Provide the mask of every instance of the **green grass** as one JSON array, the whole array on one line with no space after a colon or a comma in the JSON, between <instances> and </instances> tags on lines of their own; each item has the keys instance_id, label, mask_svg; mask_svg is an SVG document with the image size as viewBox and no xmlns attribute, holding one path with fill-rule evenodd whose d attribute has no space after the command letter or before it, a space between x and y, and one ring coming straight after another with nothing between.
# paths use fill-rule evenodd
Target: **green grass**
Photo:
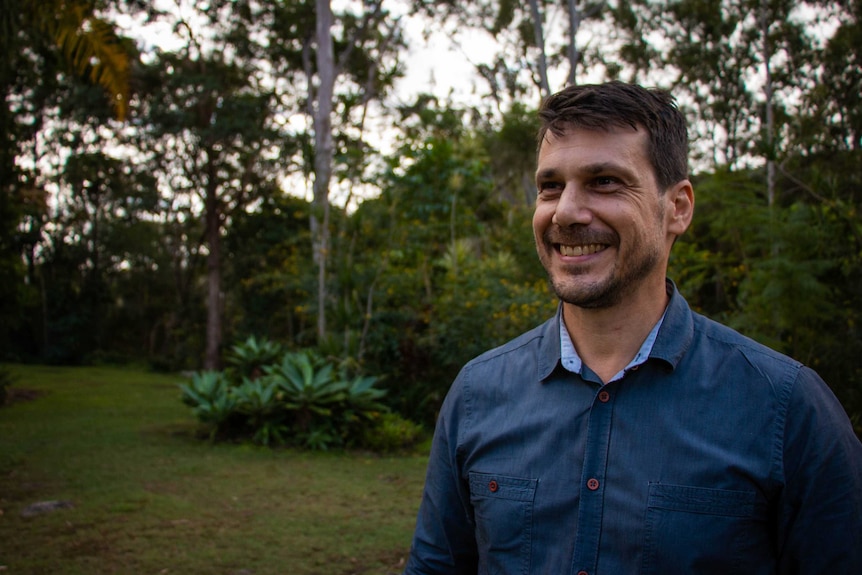
<instances>
[{"instance_id":1,"label":"green grass","mask_svg":"<svg viewBox=\"0 0 862 575\"><path fill-rule=\"evenodd\" d=\"M0 571L15 574L125 574L330 575L399 573L408 551L424 477L426 454L386 458L360 453L310 453L233 444L211 444L196 437L196 422L179 398L179 377L112 368L66 368L10 366L15 377L12 397L20 397L23 389L40 395L0 408ZM32 503L53 500L69 501L75 506L27 518L20 513Z\"/></svg>"}]
</instances>

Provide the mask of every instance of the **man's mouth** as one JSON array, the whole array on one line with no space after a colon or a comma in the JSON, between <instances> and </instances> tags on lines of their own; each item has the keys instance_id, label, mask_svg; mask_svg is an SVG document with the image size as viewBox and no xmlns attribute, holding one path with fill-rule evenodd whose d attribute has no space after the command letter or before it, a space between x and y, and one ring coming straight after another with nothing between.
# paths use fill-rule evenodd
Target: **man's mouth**
<instances>
[{"instance_id":1,"label":"man's mouth","mask_svg":"<svg viewBox=\"0 0 862 575\"><path fill-rule=\"evenodd\" d=\"M594 254L607 248L608 246L604 244L594 244L578 245L571 245L555 244L556 249L564 256L569 257L574 257Z\"/></svg>"}]
</instances>

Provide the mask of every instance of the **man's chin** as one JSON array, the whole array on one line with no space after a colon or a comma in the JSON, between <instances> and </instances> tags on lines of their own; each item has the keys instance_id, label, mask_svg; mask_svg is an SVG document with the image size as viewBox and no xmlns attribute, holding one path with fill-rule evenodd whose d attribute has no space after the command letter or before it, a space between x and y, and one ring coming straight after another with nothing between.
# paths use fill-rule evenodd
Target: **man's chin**
<instances>
[{"instance_id":1,"label":"man's chin","mask_svg":"<svg viewBox=\"0 0 862 575\"><path fill-rule=\"evenodd\" d=\"M585 309L601 309L611 307L618 304L620 300L620 292L611 286L599 284L573 285L569 284L561 284L557 282L552 282L552 287L558 298L564 303Z\"/></svg>"}]
</instances>

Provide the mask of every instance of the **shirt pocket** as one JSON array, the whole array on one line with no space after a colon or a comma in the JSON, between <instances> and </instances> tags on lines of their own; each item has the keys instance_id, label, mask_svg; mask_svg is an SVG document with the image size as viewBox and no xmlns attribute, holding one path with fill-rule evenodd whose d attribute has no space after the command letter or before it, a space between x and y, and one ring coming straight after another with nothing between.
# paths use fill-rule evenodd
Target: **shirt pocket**
<instances>
[{"instance_id":1,"label":"shirt pocket","mask_svg":"<svg viewBox=\"0 0 862 575\"><path fill-rule=\"evenodd\" d=\"M646 517L642 575L660 574L665 575L755 574L771 564L768 551L770 547L768 532L765 526L765 505L759 505L757 492L729 490L650 483Z\"/></svg>"},{"instance_id":2,"label":"shirt pocket","mask_svg":"<svg viewBox=\"0 0 862 575\"><path fill-rule=\"evenodd\" d=\"M530 574L531 539L533 504L538 481L534 479L525 479L486 473L471 472L469 475L470 497L474 515L476 536L480 557L480 573L520 574Z\"/></svg>"}]
</instances>

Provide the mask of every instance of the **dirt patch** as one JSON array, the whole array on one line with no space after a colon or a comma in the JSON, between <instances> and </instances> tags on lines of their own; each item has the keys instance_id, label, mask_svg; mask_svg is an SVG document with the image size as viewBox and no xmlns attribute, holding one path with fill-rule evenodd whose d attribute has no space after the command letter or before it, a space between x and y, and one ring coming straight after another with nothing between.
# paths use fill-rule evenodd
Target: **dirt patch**
<instances>
[{"instance_id":1,"label":"dirt patch","mask_svg":"<svg viewBox=\"0 0 862 575\"><path fill-rule=\"evenodd\" d=\"M0 407L7 406L18 403L33 401L47 394L47 392L43 391L28 389L11 387L6 389L6 399L5 404L0 402Z\"/></svg>"}]
</instances>

